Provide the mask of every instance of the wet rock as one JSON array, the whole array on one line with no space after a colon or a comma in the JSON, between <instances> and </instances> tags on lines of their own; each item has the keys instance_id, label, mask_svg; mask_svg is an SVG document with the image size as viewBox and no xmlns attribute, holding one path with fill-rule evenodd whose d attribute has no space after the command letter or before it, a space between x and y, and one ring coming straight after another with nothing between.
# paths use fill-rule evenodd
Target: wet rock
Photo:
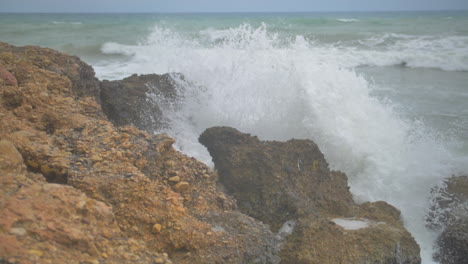
<instances>
[{"instance_id":1,"label":"wet rock","mask_svg":"<svg viewBox=\"0 0 468 264\"><path fill-rule=\"evenodd\" d=\"M316 144L309 140L292 140L285 142L267 141L263 142L256 137L241 133L233 128L221 127L214 127L206 130L200 137L200 142L208 148L219 174L219 180L233 196L237 199L240 209L249 215L270 225L275 232L288 220L295 219L308 214L334 213L341 214L346 213L352 204L352 197L348 190L347 179L344 174L330 171L323 155L318 148Z\"/></svg>"},{"instance_id":2,"label":"wet rock","mask_svg":"<svg viewBox=\"0 0 468 264\"><path fill-rule=\"evenodd\" d=\"M465 263L468 258L468 217L458 219L454 220L450 225L445 228L438 238L437 243L439 247L439 252L435 254L435 259L439 261L443 264L460 264Z\"/></svg>"},{"instance_id":3,"label":"wet rock","mask_svg":"<svg viewBox=\"0 0 468 264\"><path fill-rule=\"evenodd\" d=\"M443 264L458 264L465 263L468 258L468 176L449 177L441 187L434 188L432 192L432 204L431 209L427 217L427 223L429 228L440 232L437 242L439 250L434 257Z\"/></svg>"},{"instance_id":4,"label":"wet rock","mask_svg":"<svg viewBox=\"0 0 468 264\"><path fill-rule=\"evenodd\" d=\"M177 77L180 75L163 74L165 75L150 74L148 75L133 75L120 81L103 81L101 84L101 100L103 110L112 122L117 126L121 126L133 124L140 129L150 132L158 131L158 129L167 125L162 115L162 109L157 105L167 103L165 104L175 103L177 96L177 92L173 77Z\"/></svg>"},{"instance_id":5,"label":"wet rock","mask_svg":"<svg viewBox=\"0 0 468 264\"><path fill-rule=\"evenodd\" d=\"M232 263L251 263L276 264L280 262L278 255L278 245L276 237L270 230L268 226L249 217L238 212L221 212L204 216L205 220L210 223L212 227L210 232L212 236L221 236L224 242L220 245L216 245L213 251L222 253L222 257ZM243 256L236 256L231 253L237 251L243 252ZM229 243L229 241L238 241L235 243ZM235 244L237 248L233 247Z\"/></svg>"},{"instance_id":6,"label":"wet rock","mask_svg":"<svg viewBox=\"0 0 468 264\"><path fill-rule=\"evenodd\" d=\"M284 263L420 263L419 247L400 221L400 212L390 205L384 202L366 203L360 206L353 203L347 184L346 174L329 170L327 162L315 143L309 140L290 140L286 142L268 141L261 141L257 138L228 127L214 127L206 130L200 137L200 142L206 146L212 157L219 175L219 179L223 186L237 199L240 211L270 225L273 231L278 232L277 237L281 246L279 255ZM346 219L363 219L365 226L351 231L347 226L336 225L334 221L339 215L346 223Z\"/></svg>"}]
</instances>

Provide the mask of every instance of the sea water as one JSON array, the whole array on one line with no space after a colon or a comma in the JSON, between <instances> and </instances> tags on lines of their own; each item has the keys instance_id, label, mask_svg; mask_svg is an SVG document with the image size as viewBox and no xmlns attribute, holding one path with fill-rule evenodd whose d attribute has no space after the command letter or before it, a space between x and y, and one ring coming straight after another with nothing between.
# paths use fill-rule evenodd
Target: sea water
<instances>
[{"instance_id":1,"label":"sea water","mask_svg":"<svg viewBox=\"0 0 468 264\"><path fill-rule=\"evenodd\" d=\"M197 139L200 133L210 126L231 126L264 139L286 140L292 138L307 138L315 141L324 153L332 168L346 172L356 202L384 200L401 210L404 223L421 247L423 263L433 263L434 243L437 234L426 229L424 219L432 186L440 185L444 178L468 173L468 12L402 12L390 13L185 14L0 14L0 40L16 45L41 45L79 56L94 67L99 79L121 79L132 74L178 72L186 77L175 81L182 96L180 104L165 104L163 111L169 126L159 131L168 133L177 139L177 148L213 166L211 157Z\"/></svg>"}]
</instances>

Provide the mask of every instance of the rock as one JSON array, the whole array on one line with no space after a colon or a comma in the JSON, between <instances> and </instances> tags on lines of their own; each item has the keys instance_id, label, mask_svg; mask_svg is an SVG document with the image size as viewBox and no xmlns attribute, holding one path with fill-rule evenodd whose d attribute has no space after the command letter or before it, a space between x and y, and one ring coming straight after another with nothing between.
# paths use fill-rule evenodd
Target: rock
<instances>
[{"instance_id":1,"label":"rock","mask_svg":"<svg viewBox=\"0 0 468 264\"><path fill-rule=\"evenodd\" d=\"M169 178L169 181L174 182L179 182L180 181L180 177L179 176L176 176Z\"/></svg>"},{"instance_id":2,"label":"rock","mask_svg":"<svg viewBox=\"0 0 468 264\"><path fill-rule=\"evenodd\" d=\"M162 112L158 104L165 104L175 103L177 98L177 93L176 86L172 77L174 75L166 74L163 75L152 74L148 75L133 75L120 81L103 81L101 84L101 99L103 111L115 125L122 126L132 124L138 128L149 132L153 132L167 125L162 115Z\"/></svg>"},{"instance_id":3,"label":"rock","mask_svg":"<svg viewBox=\"0 0 468 264\"><path fill-rule=\"evenodd\" d=\"M442 264L458 264L465 263L468 258L468 176L452 177L447 179L442 186L433 188L432 192L431 209L427 217L427 223L428 227L440 233L437 242L439 250L434 257Z\"/></svg>"},{"instance_id":4,"label":"rock","mask_svg":"<svg viewBox=\"0 0 468 264\"><path fill-rule=\"evenodd\" d=\"M3 93L4 104L7 109L9 109L9 110L18 108L22 104L23 100L23 95L20 91L15 89L16 90L4 90Z\"/></svg>"},{"instance_id":5,"label":"rock","mask_svg":"<svg viewBox=\"0 0 468 264\"><path fill-rule=\"evenodd\" d=\"M174 190L177 192L181 193L185 192L189 189L189 185L190 186L188 182L179 182L173 186Z\"/></svg>"},{"instance_id":6,"label":"rock","mask_svg":"<svg viewBox=\"0 0 468 264\"><path fill-rule=\"evenodd\" d=\"M29 250L27 251L31 254L37 255L38 257L42 257L44 254L42 251L38 250Z\"/></svg>"},{"instance_id":7,"label":"rock","mask_svg":"<svg viewBox=\"0 0 468 264\"><path fill-rule=\"evenodd\" d=\"M95 154L96 155L93 155L89 158L94 162L98 162L102 161L102 159L99 155Z\"/></svg>"},{"instance_id":8,"label":"rock","mask_svg":"<svg viewBox=\"0 0 468 264\"><path fill-rule=\"evenodd\" d=\"M299 219L291 235L287 237L281 248L280 258L289 260L283 263L309 263L313 264L328 263L421 263L419 247L409 233L405 230L398 217L394 218L391 213L387 211L391 206L382 202L368 203L357 209L354 216L349 218L343 217L339 218L307 216ZM356 228L356 224L351 221L356 222L361 225Z\"/></svg>"},{"instance_id":9,"label":"rock","mask_svg":"<svg viewBox=\"0 0 468 264\"><path fill-rule=\"evenodd\" d=\"M275 234L272 233L268 226L252 218L238 212L219 212L204 216L204 220L211 223L211 237L221 237L223 242L219 245L214 245L213 252L217 252L221 257L231 263L251 263L276 264L280 262L278 255L278 246ZM231 253L238 250L244 254L238 258ZM238 246L237 249L234 245ZM236 241L236 243L231 242Z\"/></svg>"},{"instance_id":10,"label":"rock","mask_svg":"<svg viewBox=\"0 0 468 264\"><path fill-rule=\"evenodd\" d=\"M35 67L60 75L64 76L71 81L72 86L70 90L66 91L81 97L92 97L99 101L99 81L95 77L95 73L92 67L88 65L75 56L70 56L51 49L35 47L36 46L17 47L4 43L0 43L0 54L3 53L6 60L13 62L18 58L24 58L33 63ZM15 71L16 78L20 84L26 79L31 78L27 76L27 72ZM18 63L19 68L26 63L21 63Z\"/></svg>"},{"instance_id":11,"label":"rock","mask_svg":"<svg viewBox=\"0 0 468 264\"><path fill-rule=\"evenodd\" d=\"M0 140L0 176L3 176L19 174L25 174L25 168L22 156L11 142L4 140Z\"/></svg>"},{"instance_id":12,"label":"rock","mask_svg":"<svg viewBox=\"0 0 468 264\"><path fill-rule=\"evenodd\" d=\"M344 174L330 171L323 155L318 148L316 144L308 140L292 140L285 142L263 142L247 134L243 134L233 128L221 127L206 129L200 137L200 142L207 147L212 157L219 175L219 180L233 196L237 199L240 209L249 215L270 225L276 232L287 220L296 219L306 214L334 213L339 214L345 213L353 203L347 184L347 179Z\"/></svg>"},{"instance_id":13,"label":"rock","mask_svg":"<svg viewBox=\"0 0 468 264\"><path fill-rule=\"evenodd\" d=\"M0 81L5 85L17 86L18 84L16 78L7 70L0 66Z\"/></svg>"},{"instance_id":14,"label":"rock","mask_svg":"<svg viewBox=\"0 0 468 264\"><path fill-rule=\"evenodd\" d=\"M6 260L15 263L85 263L90 261L104 263L152 263L158 258L165 263L248 263L247 259L265 259L262 263L274 263L265 258L264 246L274 244L274 236L267 226L237 211L235 200L224 192L215 180L215 176L205 164L184 155L173 148L174 139L164 134L154 135L140 130L133 126L115 127L108 119L94 96L99 93L92 69L76 58L52 50L35 47L16 47L0 42L0 65L14 74L20 86L0 85L0 193L0 262ZM22 97L21 104L15 104L14 109L6 104L4 94L15 97L18 92ZM211 215L224 215L221 219L230 223L224 225L224 231L215 227L221 226ZM161 232L157 234L152 230L155 223L161 225ZM184 181L173 182L166 180L177 175ZM43 251L43 256L28 252L30 249ZM228 216L239 214L236 220Z\"/></svg>"},{"instance_id":15,"label":"rock","mask_svg":"<svg viewBox=\"0 0 468 264\"><path fill-rule=\"evenodd\" d=\"M161 233L162 227L160 224L155 224L154 226L153 224L152 231L157 234Z\"/></svg>"},{"instance_id":16,"label":"rock","mask_svg":"<svg viewBox=\"0 0 468 264\"><path fill-rule=\"evenodd\" d=\"M11 228L10 233L18 236L23 236L27 234L27 233L26 229L22 228Z\"/></svg>"},{"instance_id":17,"label":"rock","mask_svg":"<svg viewBox=\"0 0 468 264\"><path fill-rule=\"evenodd\" d=\"M236 197L240 211L270 225L277 234L277 239L280 245L279 255L284 263L421 263L419 246L400 221L400 211L385 202L366 203L359 206L354 204L347 183L347 176L340 172L330 171L327 162L315 143L309 140L290 140L286 142L268 141L261 141L257 138L228 127L214 127L206 130L200 137L200 142L208 148L219 174L219 179L229 193ZM333 222L338 215L340 219L365 219L365 228L350 230Z\"/></svg>"},{"instance_id":18,"label":"rock","mask_svg":"<svg viewBox=\"0 0 468 264\"><path fill-rule=\"evenodd\" d=\"M458 219L454 220L449 226L447 226L439 236L437 240L437 244L439 247L439 251L435 255L435 259L439 261L443 264L459 264L466 263L468 256L468 217Z\"/></svg>"}]
</instances>

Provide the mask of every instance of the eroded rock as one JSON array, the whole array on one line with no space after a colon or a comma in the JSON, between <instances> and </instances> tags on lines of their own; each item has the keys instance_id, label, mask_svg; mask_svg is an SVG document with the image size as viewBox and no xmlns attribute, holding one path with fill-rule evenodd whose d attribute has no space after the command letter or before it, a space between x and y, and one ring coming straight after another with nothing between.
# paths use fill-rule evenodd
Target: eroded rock
<instances>
[{"instance_id":1,"label":"eroded rock","mask_svg":"<svg viewBox=\"0 0 468 264\"><path fill-rule=\"evenodd\" d=\"M115 125L120 126L128 125L132 124L141 129L149 132L153 132L167 125L162 114L159 104L168 104L175 103L177 99L177 90L173 77L179 77L180 75L169 74L159 75L155 74L143 75L136 75L136 74L122 80L114 81L103 81L101 84L101 99L103 110L109 118Z\"/></svg>"},{"instance_id":2,"label":"eroded rock","mask_svg":"<svg viewBox=\"0 0 468 264\"><path fill-rule=\"evenodd\" d=\"M214 127L206 130L200 137L200 142L208 148L219 174L219 180L237 200L241 211L270 225L275 232L279 230L277 237L281 240L280 257L284 263L420 263L419 247L400 221L400 211L385 202L366 203L359 206L353 203L347 184L347 176L340 172L330 171L327 162L315 143L309 140L290 140L286 142L268 141L261 141L257 138L228 127ZM364 228L349 230L338 225L332 220L337 218L350 219L366 219L369 224Z\"/></svg>"},{"instance_id":3,"label":"eroded rock","mask_svg":"<svg viewBox=\"0 0 468 264\"><path fill-rule=\"evenodd\" d=\"M108 120L94 96L99 90L94 84L92 69L76 58L47 49L35 47L16 47L0 42L0 64L17 78L18 86L0 84L0 250L0 262L23 263L172 263L245 263L252 259L260 259L260 263L275 263L261 250L271 244L274 236L266 226L238 212L233 198L225 194L217 183L215 173L204 164L177 151L172 146L175 140L165 134L153 135L131 126L116 127ZM229 228L217 229L218 221L212 215L243 215L233 219ZM11 107L6 104L4 94L10 95L19 90L22 97L21 103ZM177 182L169 180L175 176L180 177Z\"/></svg>"}]
</instances>

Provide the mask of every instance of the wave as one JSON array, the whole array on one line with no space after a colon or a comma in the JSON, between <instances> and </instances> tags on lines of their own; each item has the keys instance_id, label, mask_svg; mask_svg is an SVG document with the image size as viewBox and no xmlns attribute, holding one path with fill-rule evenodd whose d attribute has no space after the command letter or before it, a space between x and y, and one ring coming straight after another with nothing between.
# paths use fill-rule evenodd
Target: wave
<instances>
[{"instance_id":1,"label":"wave","mask_svg":"<svg viewBox=\"0 0 468 264\"><path fill-rule=\"evenodd\" d=\"M65 21L53 21L50 23L57 25L65 24L76 25L82 25L83 23L84 22L77 21L75 22L71 21L73 22Z\"/></svg>"},{"instance_id":2,"label":"wave","mask_svg":"<svg viewBox=\"0 0 468 264\"><path fill-rule=\"evenodd\" d=\"M273 46L278 49L288 49L288 45L301 38L306 48L302 52L304 56L314 60L327 61L333 59L342 67L351 68L365 66L402 66L412 68L428 68L446 71L468 71L468 36L417 36L389 33L344 42L326 43L321 43L319 38L308 36L282 37L276 33L270 33L263 42ZM123 45L116 43L107 43L102 46L102 52L109 54L120 54L128 56L138 56L141 48L150 45L158 45L165 46L164 42L168 39L174 40L176 36L183 47L189 46L197 49L214 48L226 45L240 49L246 44L260 43L259 39L248 42L244 41L245 36L240 36L240 31L246 32L250 30L265 31L267 27L266 24L254 29L245 24L237 28L219 29L209 28L199 31L197 39L189 38L167 29L158 27L153 30L154 37L149 36L150 40L137 46Z\"/></svg>"},{"instance_id":3,"label":"wave","mask_svg":"<svg viewBox=\"0 0 468 264\"><path fill-rule=\"evenodd\" d=\"M359 21L358 19L348 18L337 18L337 21L344 22L344 23L355 22Z\"/></svg>"},{"instance_id":4,"label":"wave","mask_svg":"<svg viewBox=\"0 0 468 264\"><path fill-rule=\"evenodd\" d=\"M444 39L391 35L369 38L358 44L367 49L342 44L328 45L318 45L302 36L291 38L287 43L275 33L269 32L266 26L254 27L243 25L221 31L207 30L199 34L207 35L212 43L208 47L200 40L165 28L155 27L146 40L137 45L123 45L116 43L107 43L102 46L102 52L109 54L120 54L128 56L128 61L96 67L99 76L109 78L121 78L123 74L180 72L186 77L177 81L184 101L179 106L169 109L163 109L163 113L171 122L170 129L163 131L175 136L179 149L211 165L211 158L205 148L198 143L197 137L207 127L223 125L232 126L265 139L285 140L292 138L308 138L316 141L333 167L348 173L351 189L357 201L385 200L401 210L407 227L413 234L421 246L425 263L431 263L433 234L425 229L423 220L431 187L437 184L444 178L458 172L468 172L467 162L454 157L447 142L420 122L411 121L400 116L391 103L383 103L370 95L371 89L369 83L354 71L354 67L361 65L394 65L406 62L407 67L437 67L441 69L468 69L467 63L463 56L449 49L456 47L464 52L466 39L457 36ZM451 51L454 56L447 58Z\"/></svg>"},{"instance_id":5,"label":"wave","mask_svg":"<svg viewBox=\"0 0 468 264\"><path fill-rule=\"evenodd\" d=\"M468 71L468 36L415 36L399 34L384 34L379 36L373 36L363 40L358 40L359 44L365 48L349 47L343 47L344 53L348 54L347 58L351 59L351 66L360 66L364 65L381 66L404 65L408 67L417 68L432 68L447 71Z\"/></svg>"}]
</instances>

